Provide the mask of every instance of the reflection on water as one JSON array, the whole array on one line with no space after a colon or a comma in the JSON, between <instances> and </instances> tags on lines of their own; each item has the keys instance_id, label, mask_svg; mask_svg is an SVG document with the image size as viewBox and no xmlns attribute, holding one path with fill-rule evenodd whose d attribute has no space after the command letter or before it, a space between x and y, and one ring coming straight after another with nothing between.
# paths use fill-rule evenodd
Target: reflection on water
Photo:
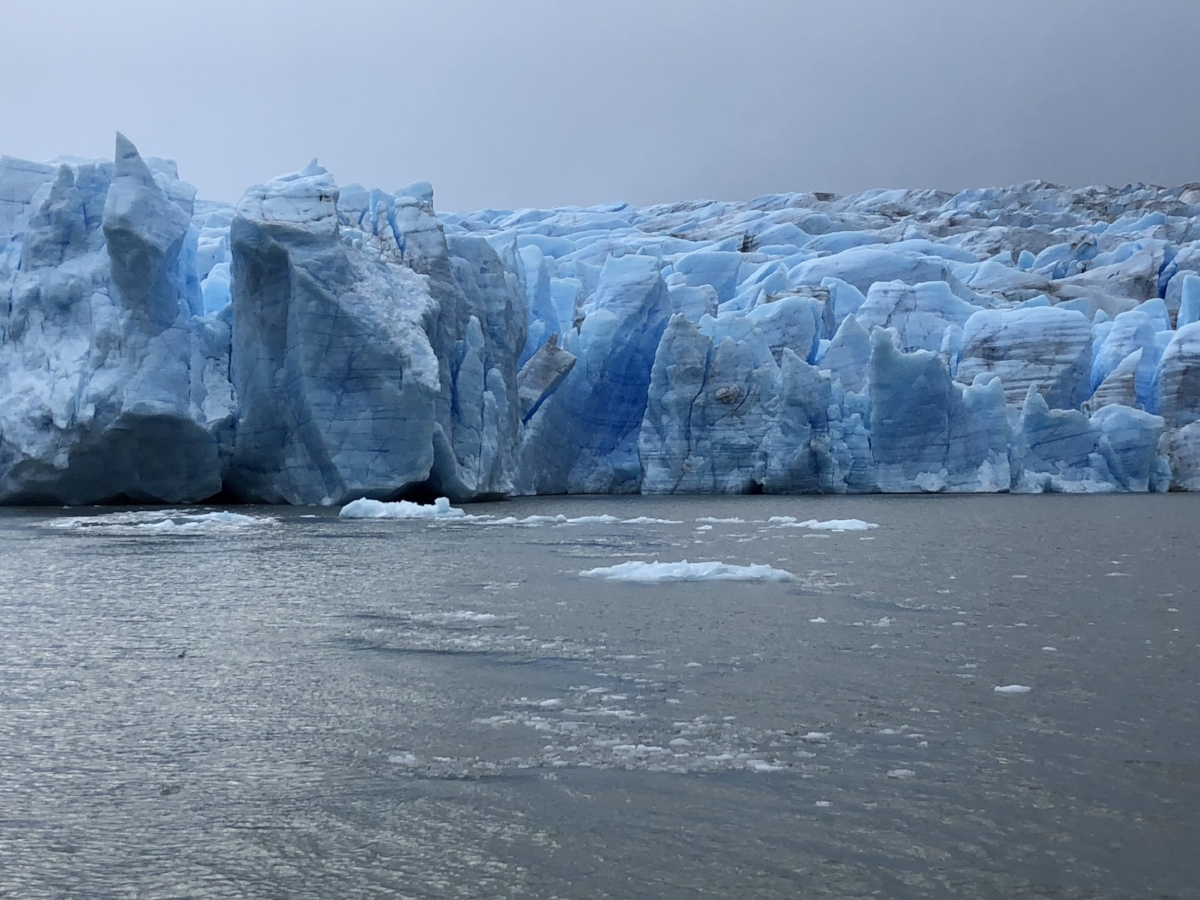
<instances>
[{"instance_id":1,"label":"reflection on water","mask_svg":"<svg viewBox=\"0 0 1200 900\"><path fill-rule=\"evenodd\" d=\"M467 521L351 521L303 510L3 511L0 519L0 897L571 897L1191 897L1200 878L1200 642L1194 497L1133 497L546 499L473 507ZM579 577L579 572L637 563L688 561L771 567L791 580L637 584ZM811 527L857 520L856 531Z\"/></svg>"}]
</instances>

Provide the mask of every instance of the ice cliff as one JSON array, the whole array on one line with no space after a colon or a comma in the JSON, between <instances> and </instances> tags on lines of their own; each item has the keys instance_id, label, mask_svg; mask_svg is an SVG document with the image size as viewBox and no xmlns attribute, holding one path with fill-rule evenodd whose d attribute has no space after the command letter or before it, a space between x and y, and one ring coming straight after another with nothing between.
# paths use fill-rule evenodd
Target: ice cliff
<instances>
[{"instance_id":1,"label":"ice cliff","mask_svg":"<svg viewBox=\"0 0 1200 900\"><path fill-rule=\"evenodd\" d=\"M534 493L1200 490L1200 186L1066 189L1039 182L992 190L777 195L750 201L436 214L428 183L389 192L338 183L318 164L251 188L236 206L199 201L171 162L145 157L119 135L114 161L38 163L0 157L0 503L193 502L214 497L299 505L442 494L461 500Z\"/></svg>"}]
</instances>

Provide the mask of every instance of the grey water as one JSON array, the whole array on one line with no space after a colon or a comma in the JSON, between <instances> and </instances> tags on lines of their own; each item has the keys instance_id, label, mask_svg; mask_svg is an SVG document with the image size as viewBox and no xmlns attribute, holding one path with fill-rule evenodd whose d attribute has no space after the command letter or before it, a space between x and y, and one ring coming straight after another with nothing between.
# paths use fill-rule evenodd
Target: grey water
<instances>
[{"instance_id":1,"label":"grey water","mask_svg":"<svg viewBox=\"0 0 1200 900\"><path fill-rule=\"evenodd\" d=\"M238 508L253 521L195 518L204 511L0 510L0 898L783 898L804 897L1189 898L1200 897L1200 507L1193 496L737 498L545 498L469 508L477 516L611 515L679 523L496 525L481 521L350 521L329 510ZM766 564L794 574L792 582L635 584L580 577L579 572L636 560ZM866 520L871 531L823 532L769 523L771 516Z\"/></svg>"}]
</instances>

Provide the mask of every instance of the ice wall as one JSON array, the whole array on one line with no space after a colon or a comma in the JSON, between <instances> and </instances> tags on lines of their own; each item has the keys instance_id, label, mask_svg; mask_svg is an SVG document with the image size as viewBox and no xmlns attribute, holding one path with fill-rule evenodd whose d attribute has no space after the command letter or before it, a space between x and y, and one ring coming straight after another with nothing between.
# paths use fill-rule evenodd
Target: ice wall
<instances>
[{"instance_id":1,"label":"ice wall","mask_svg":"<svg viewBox=\"0 0 1200 900\"><path fill-rule=\"evenodd\" d=\"M0 157L0 503L191 502L211 497L306 504L436 493L463 500L522 493L1196 490L1200 454L1200 186L1063 189L1037 181L1004 189L780 195L749 201L437 214L425 182L392 192L339 184L319 164L254 186L236 206L200 201L169 162L145 157L120 136L114 161L43 164Z\"/></svg>"},{"instance_id":2,"label":"ice wall","mask_svg":"<svg viewBox=\"0 0 1200 900\"><path fill-rule=\"evenodd\" d=\"M112 500L180 502L200 501L222 490L221 472L231 444L235 404L228 378L230 331L227 318L200 319L201 295L193 269L197 234L191 227L194 191L178 179L173 164L143 160L129 141L118 135L115 162L37 168L7 160L0 162L0 197L4 197L3 226L13 233L0 252L0 503L86 504Z\"/></svg>"}]
</instances>

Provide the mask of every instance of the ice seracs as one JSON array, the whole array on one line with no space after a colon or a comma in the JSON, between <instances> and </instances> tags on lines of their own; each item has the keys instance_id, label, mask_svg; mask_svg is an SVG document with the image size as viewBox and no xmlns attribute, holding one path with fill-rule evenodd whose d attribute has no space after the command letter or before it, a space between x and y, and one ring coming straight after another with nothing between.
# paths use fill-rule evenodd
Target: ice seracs
<instances>
[{"instance_id":1,"label":"ice seracs","mask_svg":"<svg viewBox=\"0 0 1200 900\"><path fill-rule=\"evenodd\" d=\"M402 263L400 239L393 228L392 199L381 200L367 231L347 229L345 243L339 218L337 185L324 169L313 167L252 189L240 203L231 227L233 340L231 372L240 412L228 480L233 491L258 502L339 503L364 494L383 499L427 480L434 463L435 400L440 390L439 366L429 335L440 314L426 281Z\"/></svg>"},{"instance_id":2,"label":"ice seracs","mask_svg":"<svg viewBox=\"0 0 1200 900\"><path fill-rule=\"evenodd\" d=\"M0 503L195 502L210 497L305 504L397 501L430 494L460 501L539 493L671 493L1195 490L1200 462L1200 186L1064 189L1038 181L1001 189L773 195L748 201L438 214L425 181L392 192L338 182L318 164L253 186L236 206L199 200L170 162L146 157L119 136L114 160L42 164L0 157Z\"/></svg>"},{"instance_id":3,"label":"ice seracs","mask_svg":"<svg viewBox=\"0 0 1200 900\"><path fill-rule=\"evenodd\" d=\"M227 321L198 319L200 292L194 273L195 233L190 226L195 191L178 179L173 164L143 160L130 141L118 135L115 161L64 165L51 170L8 163L0 167L0 196L5 198L2 227L15 230L0 252L0 502L78 505L117 500L137 502L197 502L220 492L235 416L235 400L227 377L230 333Z\"/></svg>"}]
</instances>

